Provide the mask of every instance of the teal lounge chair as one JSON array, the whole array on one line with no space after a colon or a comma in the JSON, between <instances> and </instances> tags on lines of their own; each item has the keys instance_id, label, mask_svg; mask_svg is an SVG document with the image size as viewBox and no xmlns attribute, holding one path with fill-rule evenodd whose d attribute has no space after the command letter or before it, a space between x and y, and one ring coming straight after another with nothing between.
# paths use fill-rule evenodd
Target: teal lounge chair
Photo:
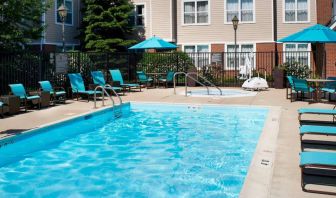
<instances>
[{"instance_id":1,"label":"teal lounge chair","mask_svg":"<svg viewBox=\"0 0 336 198\"><path fill-rule=\"evenodd\" d=\"M286 97L287 99L291 99L292 98L294 94L293 92L296 92L292 89L294 89L294 85L293 78L297 78L294 76L286 76L288 82L289 88L287 85L286 89ZM291 92L288 92L288 88L290 91Z\"/></svg>"},{"instance_id":2,"label":"teal lounge chair","mask_svg":"<svg viewBox=\"0 0 336 198\"><path fill-rule=\"evenodd\" d=\"M26 112L28 107L28 102L32 102L33 100L37 100L38 102L38 106L40 110L41 104L41 99L39 95L33 95L29 96L26 92L24 86L21 84L11 84L9 85L12 94L19 97L21 101L22 104L23 102L23 106L25 109Z\"/></svg>"},{"instance_id":3,"label":"teal lounge chair","mask_svg":"<svg viewBox=\"0 0 336 198\"><path fill-rule=\"evenodd\" d=\"M159 78L159 82L165 85L166 88L168 88L168 83L172 83L173 81L174 76L175 72L171 71L168 71L166 77L167 78Z\"/></svg>"},{"instance_id":4,"label":"teal lounge chair","mask_svg":"<svg viewBox=\"0 0 336 198\"><path fill-rule=\"evenodd\" d=\"M4 103L0 101L0 115L3 119L4 115L4 108L5 104Z\"/></svg>"},{"instance_id":5,"label":"teal lounge chair","mask_svg":"<svg viewBox=\"0 0 336 198\"><path fill-rule=\"evenodd\" d=\"M327 115L332 115L333 117L334 122L335 120L336 110L334 106L334 109L327 109L311 108L301 108L298 110L299 118L298 116L299 121L300 121L303 114L310 114Z\"/></svg>"},{"instance_id":6,"label":"teal lounge chair","mask_svg":"<svg viewBox=\"0 0 336 198\"><path fill-rule=\"evenodd\" d=\"M124 82L123 78L119 69L115 69L117 70L109 70L110 73L112 78L113 83L115 82L119 82L120 86L125 87L123 88L128 88L130 92L131 88L139 88L141 92L141 86L139 84L135 83L134 84L130 83L124 83Z\"/></svg>"},{"instance_id":7,"label":"teal lounge chair","mask_svg":"<svg viewBox=\"0 0 336 198\"><path fill-rule=\"evenodd\" d=\"M301 179L301 184L302 190L306 192L319 193L332 195L336 195L336 193L334 192L323 191L317 190L311 190L306 188L307 183L305 183L303 176L306 175L314 175L324 177L334 177L331 175L326 174L326 171L331 170L335 170L336 168L336 153L328 152L315 152L309 151L311 152L304 152L300 153L300 157ZM312 171L306 172L304 171L307 169L313 170L312 169L323 171L324 174L318 174L320 173L316 171L313 173ZM321 182L320 184L323 185L334 185L330 184Z\"/></svg>"},{"instance_id":8,"label":"teal lounge chair","mask_svg":"<svg viewBox=\"0 0 336 198\"><path fill-rule=\"evenodd\" d=\"M108 85L108 83L106 83L104 76L104 74L100 71L93 71L92 70L91 75L93 79L94 84L97 85L104 87L106 85ZM122 91L122 87L112 87L112 89L116 91L117 92L118 92Z\"/></svg>"},{"instance_id":9,"label":"teal lounge chair","mask_svg":"<svg viewBox=\"0 0 336 198\"><path fill-rule=\"evenodd\" d=\"M327 82L323 88L321 89L325 94L327 93L329 97L329 102L331 99L331 95L336 93L336 81L332 82ZM329 77L326 79L331 80L336 80L336 77Z\"/></svg>"},{"instance_id":10,"label":"teal lounge chair","mask_svg":"<svg viewBox=\"0 0 336 198\"><path fill-rule=\"evenodd\" d=\"M307 81L303 79L299 79L294 77L291 79L293 80L293 84L291 98L291 102L293 101L294 97L293 98L293 93L296 93L298 99L298 95L301 94L302 101L304 97L305 96L303 95L307 93L311 98L311 94L316 90L310 87L309 88Z\"/></svg>"},{"instance_id":11,"label":"teal lounge chair","mask_svg":"<svg viewBox=\"0 0 336 198\"><path fill-rule=\"evenodd\" d=\"M64 103L65 103L66 97L66 93L63 87L53 87L50 82L51 81L39 81L40 86L42 91L44 91L49 92L51 97L51 101L60 101Z\"/></svg>"},{"instance_id":12,"label":"teal lounge chair","mask_svg":"<svg viewBox=\"0 0 336 198\"><path fill-rule=\"evenodd\" d=\"M95 90L86 90L85 87L83 79L80 73L70 73L72 74L68 74L73 94L76 94L77 100L79 99L78 95L86 95L88 99L88 103L91 95L93 97L95 92L93 91ZM102 96L103 93L100 91L96 91L96 94Z\"/></svg>"},{"instance_id":13,"label":"teal lounge chair","mask_svg":"<svg viewBox=\"0 0 336 198\"><path fill-rule=\"evenodd\" d=\"M322 135L336 135L336 127L334 126L328 126L310 125L304 125L300 126L300 139L302 142L303 135L307 134Z\"/></svg>"},{"instance_id":14,"label":"teal lounge chair","mask_svg":"<svg viewBox=\"0 0 336 198\"><path fill-rule=\"evenodd\" d=\"M147 77L147 75L142 71L138 71L136 72L137 74L137 78L140 85L146 85L147 88L151 83L153 86L153 78Z\"/></svg>"}]
</instances>

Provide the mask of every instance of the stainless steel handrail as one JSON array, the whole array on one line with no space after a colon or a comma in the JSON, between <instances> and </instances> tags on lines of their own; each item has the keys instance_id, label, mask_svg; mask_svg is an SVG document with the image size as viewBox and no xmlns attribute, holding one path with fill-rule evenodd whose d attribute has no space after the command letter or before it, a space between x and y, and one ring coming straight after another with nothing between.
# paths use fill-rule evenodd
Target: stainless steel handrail
<instances>
[{"instance_id":1,"label":"stainless steel handrail","mask_svg":"<svg viewBox=\"0 0 336 198\"><path fill-rule=\"evenodd\" d=\"M112 86L108 84L107 83L104 87L105 89L109 89L110 90L116 95L118 99L120 104L124 103L123 102L121 98L118 93L114 90Z\"/></svg>"},{"instance_id":2,"label":"stainless steel handrail","mask_svg":"<svg viewBox=\"0 0 336 198\"><path fill-rule=\"evenodd\" d=\"M186 75L186 79L189 78L200 84L204 87L206 87L208 95L210 94L210 91L208 86L202 83L196 79L188 75L190 74L194 74L192 73L187 73ZM187 82L185 83L186 91L186 97L187 95Z\"/></svg>"},{"instance_id":3,"label":"stainless steel handrail","mask_svg":"<svg viewBox=\"0 0 336 198\"><path fill-rule=\"evenodd\" d=\"M222 94L222 90L217 86L204 77L199 75L197 72L190 72L186 75L188 76L190 74L196 74L198 78L200 78L207 82L208 83L213 87L214 87L219 90L221 96ZM208 94L209 96L209 91Z\"/></svg>"},{"instance_id":4,"label":"stainless steel handrail","mask_svg":"<svg viewBox=\"0 0 336 198\"><path fill-rule=\"evenodd\" d=\"M100 89L103 91L102 98L102 106L105 106L104 101L105 93L108 97L109 95L109 97L112 102L112 107L114 107L115 103L112 97L107 93L106 89L102 86L97 86L94 90L94 108L97 108L97 104L96 106L97 100L96 101L97 97L96 93L97 95L97 90Z\"/></svg>"},{"instance_id":5,"label":"stainless steel handrail","mask_svg":"<svg viewBox=\"0 0 336 198\"><path fill-rule=\"evenodd\" d=\"M177 72L175 73L174 74L173 79L174 89L174 93L176 96L176 76L182 74L184 74L185 76L185 85L186 87L186 83L187 77L186 79L186 73L184 72ZM185 94L187 95L187 89Z\"/></svg>"}]
</instances>

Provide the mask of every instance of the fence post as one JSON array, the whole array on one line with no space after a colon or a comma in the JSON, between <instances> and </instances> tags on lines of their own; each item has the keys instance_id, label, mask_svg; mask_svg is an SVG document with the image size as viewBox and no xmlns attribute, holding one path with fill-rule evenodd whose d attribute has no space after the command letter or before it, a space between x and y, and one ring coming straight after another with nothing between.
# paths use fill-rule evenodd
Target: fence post
<instances>
[{"instance_id":1,"label":"fence post","mask_svg":"<svg viewBox=\"0 0 336 198\"><path fill-rule=\"evenodd\" d=\"M80 63L81 65L80 54L82 52L77 52L77 71L76 72L80 73Z\"/></svg>"}]
</instances>

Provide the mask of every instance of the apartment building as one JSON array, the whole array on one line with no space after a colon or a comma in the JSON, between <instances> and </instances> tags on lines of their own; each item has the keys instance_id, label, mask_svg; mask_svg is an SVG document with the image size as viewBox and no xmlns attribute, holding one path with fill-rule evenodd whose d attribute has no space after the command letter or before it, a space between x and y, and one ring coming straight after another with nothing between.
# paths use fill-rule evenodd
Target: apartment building
<instances>
[{"instance_id":1,"label":"apartment building","mask_svg":"<svg viewBox=\"0 0 336 198\"><path fill-rule=\"evenodd\" d=\"M336 0L132 0L135 5L135 21L142 21L136 25L142 27L146 38L156 35L168 41L176 43L184 52L233 52L235 48L234 43L234 32L232 22L232 17L237 16L239 20L237 35L237 48L239 52L251 52L297 51L311 51L312 46L308 43L287 43L283 44L276 41L300 30L318 23L332 26L333 17L336 13ZM335 61L330 53L326 61L329 62L330 68ZM309 65L311 57L307 53L306 57L300 57L301 61L304 60ZM331 44L326 44L327 51L336 50L335 46ZM291 59L298 57L280 57Z\"/></svg>"},{"instance_id":2,"label":"apartment building","mask_svg":"<svg viewBox=\"0 0 336 198\"><path fill-rule=\"evenodd\" d=\"M53 0L51 5L49 9L43 14L42 19L43 24L46 25L46 30L41 34L42 38L31 43L35 49L43 51L62 51L62 22L59 15L57 11L60 6L61 6L63 2L67 9L67 16L65 22L65 49L68 50L74 49L80 45L80 41L75 37L79 35L79 29L81 22L81 14L80 10L81 6L81 0Z\"/></svg>"}]
</instances>

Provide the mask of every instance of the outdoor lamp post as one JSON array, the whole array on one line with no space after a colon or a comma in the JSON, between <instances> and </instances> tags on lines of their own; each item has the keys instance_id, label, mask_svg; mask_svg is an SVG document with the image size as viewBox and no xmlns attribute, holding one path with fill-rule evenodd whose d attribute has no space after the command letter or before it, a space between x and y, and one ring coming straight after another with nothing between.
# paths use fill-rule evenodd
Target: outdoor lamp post
<instances>
[{"instance_id":1,"label":"outdoor lamp post","mask_svg":"<svg viewBox=\"0 0 336 198\"><path fill-rule=\"evenodd\" d=\"M67 15L67 9L63 3L57 10L61 20L62 24L62 51L65 52L65 22Z\"/></svg>"},{"instance_id":2,"label":"outdoor lamp post","mask_svg":"<svg viewBox=\"0 0 336 198\"><path fill-rule=\"evenodd\" d=\"M234 63L235 71L237 71L237 31L239 20L237 17L238 16L234 16L232 20L232 22L234 30L234 43L235 47L234 48L235 51L234 56Z\"/></svg>"}]
</instances>

